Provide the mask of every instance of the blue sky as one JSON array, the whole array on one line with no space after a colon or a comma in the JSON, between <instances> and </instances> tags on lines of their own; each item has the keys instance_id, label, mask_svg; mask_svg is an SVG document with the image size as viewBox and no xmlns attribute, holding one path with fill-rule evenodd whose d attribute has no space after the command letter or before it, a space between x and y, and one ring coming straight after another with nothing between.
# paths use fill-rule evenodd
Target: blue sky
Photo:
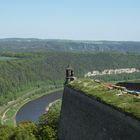
<instances>
[{"instance_id":1,"label":"blue sky","mask_svg":"<svg viewBox=\"0 0 140 140\"><path fill-rule=\"evenodd\" d=\"M125 40L140 41L140 0L0 0L0 38L18 37L33 38L63 39L88 40Z\"/></svg>"}]
</instances>

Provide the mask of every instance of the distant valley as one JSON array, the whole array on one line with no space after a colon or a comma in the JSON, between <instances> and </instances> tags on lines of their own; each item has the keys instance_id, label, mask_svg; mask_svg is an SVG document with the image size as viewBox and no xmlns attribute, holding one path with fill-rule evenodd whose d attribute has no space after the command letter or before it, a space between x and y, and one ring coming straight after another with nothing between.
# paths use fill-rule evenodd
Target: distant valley
<instances>
[{"instance_id":1,"label":"distant valley","mask_svg":"<svg viewBox=\"0 0 140 140\"><path fill-rule=\"evenodd\" d=\"M16 39L0 39L0 120L2 125L9 125L7 126L0 126L4 136L10 136L14 134L14 136L19 136L16 130L24 127L25 133L23 130L22 134L26 136L26 128L31 126L31 131L35 136L33 127L38 131L37 136L44 137L43 131L46 135L48 132L56 138L57 136L58 126L60 114L61 104L61 100L51 109L49 109L50 113L43 114L41 117L42 118L37 125L32 122L28 123L22 123L17 127L11 129L9 126L15 126L15 118L18 111L25 104L29 102L42 96L45 97L44 95L52 94L50 101L47 104L51 101L54 91L62 90L64 84L66 71L65 70L68 64L71 64L74 69L74 75L79 79L83 79L85 73L88 73L91 79L94 78L104 82L110 82L134 80L140 80L140 42L123 42L101 41L82 41L60 40L24 39L14 38ZM47 125L48 129L44 131L44 128L46 128L46 122L49 124L48 121L56 123ZM41 126L42 131L40 131L40 122ZM28 114L26 115L30 114L31 108ZM45 98L45 104L47 102ZM5 134L5 128L7 131ZM40 105L37 106L40 108ZM44 104L42 107L44 108ZM45 124L45 126L41 124ZM23 117L25 116L21 115Z\"/></svg>"}]
</instances>

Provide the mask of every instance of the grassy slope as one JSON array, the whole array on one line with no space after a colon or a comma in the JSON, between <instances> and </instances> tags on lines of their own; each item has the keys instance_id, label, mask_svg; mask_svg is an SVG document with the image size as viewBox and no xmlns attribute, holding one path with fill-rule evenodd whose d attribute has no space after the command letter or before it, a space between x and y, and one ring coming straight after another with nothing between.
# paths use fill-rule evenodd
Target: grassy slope
<instances>
[{"instance_id":1,"label":"grassy slope","mask_svg":"<svg viewBox=\"0 0 140 140\"><path fill-rule=\"evenodd\" d=\"M109 105L117 109L127 113L137 118L140 118L140 99L133 95L125 94L121 96L119 96L115 95L121 92L118 90L109 90L105 87L105 83L99 84L94 82L94 81L86 79L81 79L73 82L69 85L67 85L77 90L82 91L87 95L87 96L96 98L97 100Z\"/></svg>"}]
</instances>

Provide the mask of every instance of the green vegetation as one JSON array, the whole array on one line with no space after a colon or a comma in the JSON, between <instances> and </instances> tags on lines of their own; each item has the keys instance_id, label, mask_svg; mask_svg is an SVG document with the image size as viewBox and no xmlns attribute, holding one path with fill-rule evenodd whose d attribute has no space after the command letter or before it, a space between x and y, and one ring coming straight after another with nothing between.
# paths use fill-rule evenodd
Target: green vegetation
<instances>
[{"instance_id":1,"label":"green vegetation","mask_svg":"<svg viewBox=\"0 0 140 140\"><path fill-rule=\"evenodd\" d=\"M83 41L65 40L55 40L41 39L23 38L11 38L7 39L0 39L0 52L46 52L50 51L65 52L110 52L108 51L127 53L140 53L140 42L136 42L120 41Z\"/></svg>"},{"instance_id":2,"label":"green vegetation","mask_svg":"<svg viewBox=\"0 0 140 140\"><path fill-rule=\"evenodd\" d=\"M8 57L0 56L0 61L8 61L18 59L15 57Z\"/></svg>"},{"instance_id":3,"label":"green vegetation","mask_svg":"<svg viewBox=\"0 0 140 140\"><path fill-rule=\"evenodd\" d=\"M1 58L0 63L0 116L2 119L2 123L10 126L14 125L13 121L17 110L25 103L31 100L41 96L48 93L45 91L56 89L62 87L65 79L65 70L66 66L70 63L74 67L75 77L83 77L87 72L95 70L100 70L118 68L125 68L132 67L140 69L140 55L136 54L114 53L107 52L91 53L81 53L77 51L76 53L64 51L49 52L43 53L22 53L21 48L16 51L21 53L9 52L0 53ZM50 111L50 116L48 112L41 120L39 124L35 124L31 122L27 122L21 123L17 128L13 128L6 126L0 126L0 135L0 139L5 138L2 140L10 139L15 140L13 139L19 140L23 138L34 139L44 140L45 139L56 139L57 132L58 126L58 121L60 110L55 109L52 111ZM100 99L100 98L105 102L123 109L136 115L137 112L136 107L138 111L139 100L134 97L130 98L129 96L125 95L121 97L117 97L115 93L117 93L120 91L107 91L100 85L94 82L95 86L91 85L91 89L85 86L81 87L75 81L75 88L76 86L80 89L87 91L87 95L89 96L93 95L92 91L97 91L93 93L95 93L97 98ZM140 73L134 73L133 75L129 74L129 75L120 76L121 80L132 79L140 79ZM119 80L119 75L115 75L114 78L110 78L106 77L106 81ZM27 45L25 44L21 46L26 47L30 44L34 43L32 42ZM33 44L34 48L38 44ZM103 96L106 92L108 96ZM129 102L121 104L127 100ZM43 126L43 121L46 123ZM18 46L14 41L16 47ZM28 51L32 50L30 47ZM133 107L135 110L132 111ZM98 85L100 87L97 89ZM6 134L4 133L10 131ZM126 98L122 97L126 96ZM133 104L132 106L131 101ZM116 100L116 102L113 101Z\"/></svg>"},{"instance_id":4,"label":"green vegetation","mask_svg":"<svg viewBox=\"0 0 140 140\"><path fill-rule=\"evenodd\" d=\"M140 118L140 99L134 95L124 94L122 96L118 96L115 94L118 94L122 91L118 90L108 90L108 89L105 83L97 83L92 80L86 79L81 79L73 82L68 85L69 86L77 90L82 91L87 95L87 96L96 98L99 101L109 105L113 107L129 114L135 117Z\"/></svg>"},{"instance_id":5,"label":"green vegetation","mask_svg":"<svg viewBox=\"0 0 140 140\"><path fill-rule=\"evenodd\" d=\"M118 82L123 81L127 81L140 82L139 80L140 78L140 73L138 72L134 72L136 73L131 73L127 74L127 73L118 74L110 75L105 75L99 76L89 77L92 79L97 79L102 80L107 82L108 81L120 81Z\"/></svg>"},{"instance_id":6,"label":"green vegetation","mask_svg":"<svg viewBox=\"0 0 140 140\"><path fill-rule=\"evenodd\" d=\"M14 100L19 97L23 95L24 93L20 91L24 91L29 89L33 87L36 88L38 88L44 85L50 86L54 86L57 88L58 86L63 84L62 77L61 79L57 79L59 78L53 76L53 72L51 72L51 64L49 64L45 63L45 55L42 56L41 54L14 54L17 58L18 57L23 59L12 60L14 61L1 61L0 64L0 105L2 105L7 103L10 101ZM13 53L11 54L13 57ZM47 63L50 63L51 59L50 61ZM10 55L10 54L11 53L7 54Z\"/></svg>"},{"instance_id":7,"label":"green vegetation","mask_svg":"<svg viewBox=\"0 0 140 140\"><path fill-rule=\"evenodd\" d=\"M57 139L58 132L59 122L60 117L61 105L61 100L59 100L53 104L50 108L48 112L45 113L40 117L39 126L42 128L44 128L40 131L44 133L44 131L43 129L45 128L47 127L45 126L50 127L51 131L52 129L54 133L54 139ZM43 133L42 136L44 135Z\"/></svg>"},{"instance_id":8,"label":"green vegetation","mask_svg":"<svg viewBox=\"0 0 140 140\"><path fill-rule=\"evenodd\" d=\"M56 140L57 138L58 127L60 115L61 101L57 101L57 102L53 104L50 108L48 112L47 112L42 115L38 124L36 124L32 122L21 122L17 127L13 128L6 126L1 126L0 124L0 140Z\"/></svg>"},{"instance_id":9,"label":"green vegetation","mask_svg":"<svg viewBox=\"0 0 140 140\"><path fill-rule=\"evenodd\" d=\"M75 69L75 74L77 77L81 77L86 73L93 70L101 70L115 68L123 68L134 67L138 69L140 69L140 55L129 54L111 53L79 53L57 52L49 52L47 53L27 53L23 54L17 53L2 53L1 56L12 57L14 57L19 58L11 61L10 60L4 61L0 61L0 105L6 104L10 101L14 100L19 97L24 93L20 92L29 89L33 87L39 87L42 85L53 85L57 87L59 83L59 85L63 85L65 77L65 68L70 62ZM113 78L105 77L107 81L111 80L119 80L118 76L119 77L123 80L130 79L140 79L140 73L133 73L135 74L130 74L122 76L117 75L113 76L117 78Z\"/></svg>"},{"instance_id":10,"label":"green vegetation","mask_svg":"<svg viewBox=\"0 0 140 140\"><path fill-rule=\"evenodd\" d=\"M1 107L2 108L0 113L1 117L1 123L4 125L12 126L16 126L15 121L15 117L18 110L25 104L30 101L40 97L44 95L51 94L53 92L57 91L62 90L62 88L58 88L54 89L56 88L52 86L53 87L49 87L45 86L46 87L42 87L35 89L30 90L32 91L26 91L26 94L25 94L18 98L16 100L5 106Z\"/></svg>"}]
</instances>

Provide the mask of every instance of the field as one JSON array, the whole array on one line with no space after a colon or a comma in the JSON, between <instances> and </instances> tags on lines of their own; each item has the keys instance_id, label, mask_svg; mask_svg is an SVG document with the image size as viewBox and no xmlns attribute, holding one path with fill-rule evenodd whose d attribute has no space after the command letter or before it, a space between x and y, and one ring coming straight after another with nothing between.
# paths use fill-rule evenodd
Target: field
<instances>
[{"instance_id":1,"label":"field","mask_svg":"<svg viewBox=\"0 0 140 140\"><path fill-rule=\"evenodd\" d=\"M0 61L9 61L19 59L16 57L12 57L0 56Z\"/></svg>"}]
</instances>

